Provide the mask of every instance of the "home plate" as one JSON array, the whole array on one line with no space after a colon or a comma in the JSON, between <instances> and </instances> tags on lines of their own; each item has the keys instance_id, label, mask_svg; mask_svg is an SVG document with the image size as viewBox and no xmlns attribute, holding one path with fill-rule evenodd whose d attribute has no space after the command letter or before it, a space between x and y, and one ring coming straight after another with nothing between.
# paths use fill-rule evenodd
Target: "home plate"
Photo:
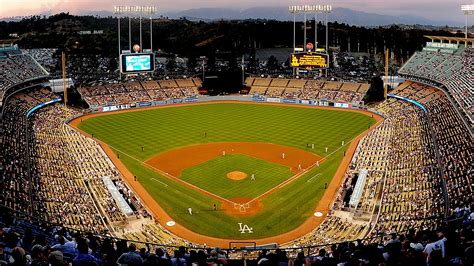
<instances>
[{"instance_id":1,"label":"home plate","mask_svg":"<svg viewBox=\"0 0 474 266\"><path fill-rule=\"evenodd\" d=\"M323 214L320 212L316 212L315 211L314 216L318 217L322 217Z\"/></svg>"},{"instance_id":2,"label":"home plate","mask_svg":"<svg viewBox=\"0 0 474 266\"><path fill-rule=\"evenodd\" d=\"M168 226L174 226L176 224L175 221L171 221L173 220L169 221L165 224Z\"/></svg>"}]
</instances>

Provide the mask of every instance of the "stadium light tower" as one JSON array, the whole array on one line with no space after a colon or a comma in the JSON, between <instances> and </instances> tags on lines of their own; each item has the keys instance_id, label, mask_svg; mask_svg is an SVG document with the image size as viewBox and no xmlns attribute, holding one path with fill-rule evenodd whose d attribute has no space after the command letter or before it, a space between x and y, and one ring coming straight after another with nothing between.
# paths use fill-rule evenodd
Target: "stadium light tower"
<instances>
[{"instance_id":1,"label":"stadium light tower","mask_svg":"<svg viewBox=\"0 0 474 266\"><path fill-rule=\"evenodd\" d=\"M474 14L474 5L463 5L462 4L461 9L464 13L465 17L465 37L467 40L468 36L468 16Z\"/></svg>"},{"instance_id":2,"label":"stadium light tower","mask_svg":"<svg viewBox=\"0 0 474 266\"><path fill-rule=\"evenodd\" d=\"M295 52L296 46L296 15L298 12L299 11L295 8L294 7L296 6L289 6L289 12L293 14L293 52Z\"/></svg>"},{"instance_id":3,"label":"stadium light tower","mask_svg":"<svg viewBox=\"0 0 474 266\"><path fill-rule=\"evenodd\" d=\"M118 52L119 58L122 53L121 48L121 26L120 21L121 15L128 15L129 23L129 30L128 28L129 34L129 51L132 52L131 29L131 15L139 14L140 24L140 49L143 49L142 42L142 15L148 14L150 19L150 50L152 51L153 47L152 34L152 14L155 14L157 12L157 8L154 6L113 6L113 14L117 15L118 21ZM120 78L121 80L121 72L119 72Z\"/></svg>"},{"instance_id":4,"label":"stadium light tower","mask_svg":"<svg viewBox=\"0 0 474 266\"><path fill-rule=\"evenodd\" d=\"M304 13L304 39L303 48L306 52L306 45L307 39L306 37L307 29L306 27L307 19L306 15L308 14L314 13L315 17L314 19L315 25L315 47L317 47L317 13L321 13L325 14L326 38L326 52L328 49L328 14L332 12L332 5L288 5L289 12L293 14L293 53L296 49L296 32L295 34L296 28L296 14L300 13Z\"/></svg>"},{"instance_id":5,"label":"stadium light tower","mask_svg":"<svg viewBox=\"0 0 474 266\"><path fill-rule=\"evenodd\" d=\"M139 15L140 39L140 46L142 49L142 15L149 15L150 21L150 49L152 49L152 15L157 12L157 7L153 6L114 6L113 11L114 14L118 15L118 25L119 47L119 53L121 53L120 46L120 15L128 15L129 21L129 50L132 51L131 34L131 15Z\"/></svg>"}]
</instances>

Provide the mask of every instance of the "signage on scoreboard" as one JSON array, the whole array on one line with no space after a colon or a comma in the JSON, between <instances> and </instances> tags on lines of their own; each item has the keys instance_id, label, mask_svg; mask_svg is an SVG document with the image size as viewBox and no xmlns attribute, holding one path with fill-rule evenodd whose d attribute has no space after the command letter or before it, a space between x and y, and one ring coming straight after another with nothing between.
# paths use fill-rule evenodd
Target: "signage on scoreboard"
<instances>
[{"instance_id":1,"label":"signage on scoreboard","mask_svg":"<svg viewBox=\"0 0 474 266\"><path fill-rule=\"evenodd\" d=\"M291 54L290 63L292 67L296 67L308 69L324 69L328 68L329 60L329 55L325 53L320 53L308 52L306 53L293 53Z\"/></svg>"}]
</instances>

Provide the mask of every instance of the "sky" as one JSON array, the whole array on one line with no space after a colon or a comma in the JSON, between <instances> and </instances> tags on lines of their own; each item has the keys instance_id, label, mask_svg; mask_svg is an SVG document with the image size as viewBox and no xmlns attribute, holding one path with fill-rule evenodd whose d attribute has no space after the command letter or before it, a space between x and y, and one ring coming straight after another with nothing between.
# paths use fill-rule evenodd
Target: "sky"
<instances>
[{"instance_id":1,"label":"sky","mask_svg":"<svg viewBox=\"0 0 474 266\"><path fill-rule=\"evenodd\" d=\"M257 1L253 0L161 0L157 1L147 0L79 0L0 0L0 17L25 16L37 14L50 11L56 13L64 11L76 14L89 10L101 11L104 10L112 10L114 5L151 5L156 6L164 12L171 11L177 11L194 8L211 7L246 8L260 6L280 6L285 7L291 4L331 4L335 7L344 7L366 12L390 15L413 15L428 18L464 22L464 17L460 9L461 4L474 4L474 0L398 0L394 1L384 0L310 0L261 0Z\"/></svg>"}]
</instances>

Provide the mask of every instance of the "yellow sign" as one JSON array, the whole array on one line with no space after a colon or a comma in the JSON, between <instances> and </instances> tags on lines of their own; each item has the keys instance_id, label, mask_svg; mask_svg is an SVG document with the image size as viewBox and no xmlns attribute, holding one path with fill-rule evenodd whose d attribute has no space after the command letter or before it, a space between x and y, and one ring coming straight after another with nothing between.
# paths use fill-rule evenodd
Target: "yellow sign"
<instances>
[{"instance_id":1,"label":"yellow sign","mask_svg":"<svg viewBox=\"0 0 474 266\"><path fill-rule=\"evenodd\" d=\"M290 62L292 67L297 67L309 69L323 69L328 68L329 58L328 54L318 53L293 53L295 54L291 54L291 60Z\"/></svg>"}]
</instances>

